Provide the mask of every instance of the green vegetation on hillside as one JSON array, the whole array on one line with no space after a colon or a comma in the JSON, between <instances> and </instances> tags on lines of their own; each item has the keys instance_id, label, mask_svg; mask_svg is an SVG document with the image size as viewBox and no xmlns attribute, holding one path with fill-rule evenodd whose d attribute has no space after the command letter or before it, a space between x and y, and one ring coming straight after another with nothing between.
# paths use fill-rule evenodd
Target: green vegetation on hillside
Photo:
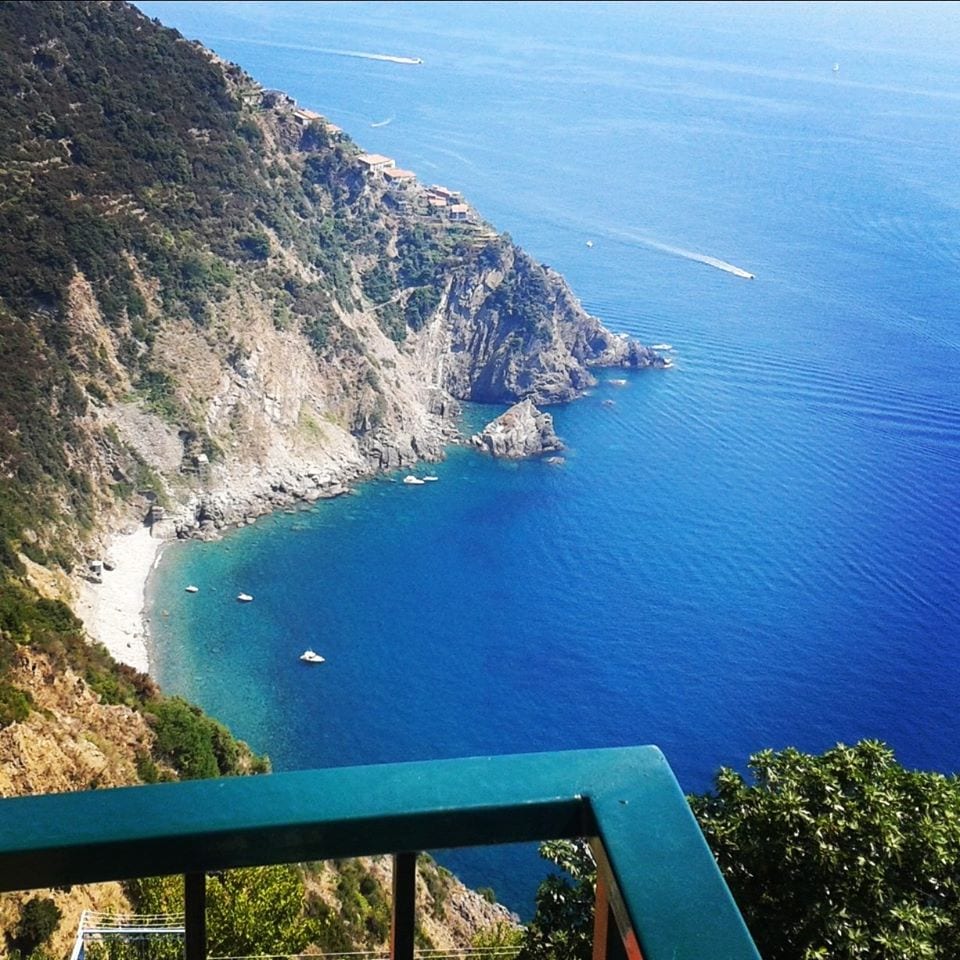
<instances>
[{"instance_id":1,"label":"green vegetation on hillside","mask_svg":"<svg viewBox=\"0 0 960 960\"><path fill-rule=\"evenodd\" d=\"M275 300L278 310L300 325L318 352L337 344L336 304L349 301L350 261L359 240L369 246L372 219L359 205L362 181L349 140L329 137L321 124L287 129L289 153L264 154L261 127L266 108L253 83L236 67L220 64L201 48L119 2L0 3L0 212L0 702L0 725L24 720L32 709L30 698L5 680L17 646L28 645L48 653L55 665L75 668L107 703L124 703L147 711L158 732L157 756L141 760L141 776L151 779L168 763L184 777L234 772L238 762L224 729L176 701L164 702L150 682L113 663L103 649L86 645L80 625L64 606L41 599L27 583L21 556L70 572L80 558L79 543L101 523L101 510L155 482L111 428L98 428L89 418L92 408L116 401L125 389L116 362L146 407L204 441L203 430L154 348L163 325L175 317L204 329L239 282ZM292 251L317 270L310 280L272 262L275 243ZM70 298L89 290L89 301L78 307ZM108 474L103 460L122 466Z\"/></svg>"},{"instance_id":2,"label":"green vegetation on hillside","mask_svg":"<svg viewBox=\"0 0 960 960\"><path fill-rule=\"evenodd\" d=\"M179 317L205 329L240 280L277 304L278 316L291 316L319 351L336 342L333 303L350 303L351 259L360 248L371 247L375 218L361 203L362 176L353 159L355 148L344 137L331 138L319 122L306 131L286 127L290 152L266 155L259 123L265 110L251 81L235 66L218 64L206 52L122 3L0 3L0 169L0 428L0 536L5 542L0 562L28 526L48 545L57 526L90 530L97 505L97 479L89 469L94 441L79 425L91 401L102 403L116 385L102 341L70 322L70 288L78 276L86 281L118 360L147 405L171 421L196 427L169 374L153 357L160 325ZM309 281L272 260L275 242L317 270Z\"/></svg>"},{"instance_id":3,"label":"green vegetation on hillside","mask_svg":"<svg viewBox=\"0 0 960 960\"><path fill-rule=\"evenodd\" d=\"M8 681L21 645L47 655L56 670L73 669L106 704L123 704L144 713L157 734L152 756L141 759L141 779L157 780L161 768L172 768L181 779L266 771L269 765L267 759L254 757L246 746L236 741L223 726L178 698L166 699L153 681L127 665L117 664L102 645L88 643L81 622L63 602L38 598L33 591L10 579L0 585L0 727L26 719L32 707L30 696Z\"/></svg>"},{"instance_id":4,"label":"green vegetation on hillside","mask_svg":"<svg viewBox=\"0 0 960 960\"><path fill-rule=\"evenodd\" d=\"M291 865L246 868L209 874L206 883L206 912L207 950L210 955L231 957L272 956L298 954L318 937L318 923L305 912L305 888L302 869ZM132 880L128 889L139 911L154 914L175 914L183 912L184 892L182 876ZM182 944L172 944L171 957L182 957Z\"/></svg>"}]
</instances>

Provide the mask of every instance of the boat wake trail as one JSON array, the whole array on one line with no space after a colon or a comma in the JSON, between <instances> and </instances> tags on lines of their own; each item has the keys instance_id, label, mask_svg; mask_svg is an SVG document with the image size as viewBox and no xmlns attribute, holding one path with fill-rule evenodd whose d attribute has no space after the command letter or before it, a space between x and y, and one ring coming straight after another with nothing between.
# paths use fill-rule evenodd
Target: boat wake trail
<instances>
[{"instance_id":1,"label":"boat wake trail","mask_svg":"<svg viewBox=\"0 0 960 960\"><path fill-rule=\"evenodd\" d=\"M671 246L647 239L637 237L639 242L653 249L672 255L704 264L744 279L754 279L755 275L732 264L717 258L676 247Z\"/></svg>"},{"instance_id":2,"label":"boat wake trail","mask_svg":"<svg viewBox=\"0 0 960 960\"><path fill-rule=\"evenodd\" d=\"M422 58L407 57L359 51L352 51L324 48L309 45L236 37L214 37L217 39L266 47L304 51L321 54L363 59L407 65L419 65L423 63Z\"/></svg>"},{"instance_id":3,"label":"boat wake trail","mask_svg":"<svg viewBox=\"0 0 960 960\"><path fill-rule=\"evenodd\" d=\"M354 51L348 51L329 49L320 49L319 52L332 55L409 65L418 65L423 63L422 59L400 56Z\"/></svg>"},{"instance_id":4,"label":"boat wake trail","mask_svg":"<svg viewBox=\"0 0 960 960\"><path fill-rule=\"evenodd\" d=\"M394 120L393 116L378 122L371 122L370 125L371 128L376 128L383 127L389 124Z\"/></svg>"}]
</instances>

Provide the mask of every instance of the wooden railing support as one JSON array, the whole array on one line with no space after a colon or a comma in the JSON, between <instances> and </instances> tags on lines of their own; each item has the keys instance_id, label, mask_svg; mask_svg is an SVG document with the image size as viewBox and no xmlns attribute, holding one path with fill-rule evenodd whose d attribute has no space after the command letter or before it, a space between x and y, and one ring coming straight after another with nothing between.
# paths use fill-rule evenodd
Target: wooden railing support
<instances>
[{"instance_id":1,"label":"wooden railing support","mask_svg":"<svg viewBox=\"0 0 960 960\"><path fill-rule=\"evenodd\" d=\"M597 876L592 960L644 960L638 941L617 888L601 845L594 841L591 845L597 865Z\"/></svg>"}]
</instances>

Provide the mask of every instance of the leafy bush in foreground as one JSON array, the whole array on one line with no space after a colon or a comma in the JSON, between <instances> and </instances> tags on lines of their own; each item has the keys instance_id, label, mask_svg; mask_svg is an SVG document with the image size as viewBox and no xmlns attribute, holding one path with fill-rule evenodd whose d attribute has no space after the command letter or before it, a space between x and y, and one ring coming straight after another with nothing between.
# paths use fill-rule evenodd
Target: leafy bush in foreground
<instances>
[{"instance_id":1,"label":"leafy bush in foreground","mask_svg":"<svg viewBox=\"0 0 960 960\"><path fill-rule=\"evenodd\" d=\"M816 757L792 749L760 752L749 759L752 783L728 768L717 773L714 791L690 801L763 956L769 960L860 958L900 960L960 957L960 780L934 773L910 771L896 763L892 750L877 741L864 741L852 747L839 745Z\"/></svg>"},{"instance_id":2,"label":"leafy bush in foreground","mask_svg":"<svg viewBox=\"0 0 960 960\"><path fill-rule=\"evenodd\" d=\"M960 955L960 780L956 777L903 769L885 744L868 740L852 746L838 745L818 756L791 749L760 752L749 758L750 780L730 769L720 769L712 792L688 798L764 960L953 960ZM589 956L594 874L582 848L563 843L542 845L543 854L567 871L569 878L549 877L539 888L536 914L525 939L522 958L533 960Z\"/></svg>"}]
</instances>

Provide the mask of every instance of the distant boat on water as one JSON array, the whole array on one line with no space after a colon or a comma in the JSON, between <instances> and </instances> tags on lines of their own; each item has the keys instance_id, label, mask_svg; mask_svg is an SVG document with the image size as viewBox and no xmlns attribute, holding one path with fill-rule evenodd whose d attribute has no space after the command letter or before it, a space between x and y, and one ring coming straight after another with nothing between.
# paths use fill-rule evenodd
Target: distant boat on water
<instances>
[{"instance_id":1,"label":"distant boat on water","mask_svg":"<svg viewBox=\"0 0 960 960\"><path fill-rule=\"evenodd\" d=\"M326 659L309 648L300 655L299 659L304 662L311 663L324 663Z\"/></svg>"},{"instance_id":2,"label":"distant boat on water","mask_svg":"<svg viewBox=\"0 0 960 960\"><path fill-rule=\"evenodd\" d=\"M245 593L239 593L236 599L240 602L250 602L253 600L253 596Z\"/></svg>"},{"instance_id":3,"label":"distant boat on water","mask_svg":"<svg viewBox=\"0 0 960 960\"><path fill-rule=\"evenodd\" d=\"M199 588L194 585L188 585L185 589L186 592L191 593L198 593Z\"/></svg>"},{"instance_id":4,"label":"distant boat on water","mask_svg":"<svg viewBox=\"0 0 960 960\"><path fill-rule=\"evenodd\" d=\"M840 67L839 63L835 62L832 67L832 71L835 73L839 72L840 68Z\"/></svg>"}]
</instances>

